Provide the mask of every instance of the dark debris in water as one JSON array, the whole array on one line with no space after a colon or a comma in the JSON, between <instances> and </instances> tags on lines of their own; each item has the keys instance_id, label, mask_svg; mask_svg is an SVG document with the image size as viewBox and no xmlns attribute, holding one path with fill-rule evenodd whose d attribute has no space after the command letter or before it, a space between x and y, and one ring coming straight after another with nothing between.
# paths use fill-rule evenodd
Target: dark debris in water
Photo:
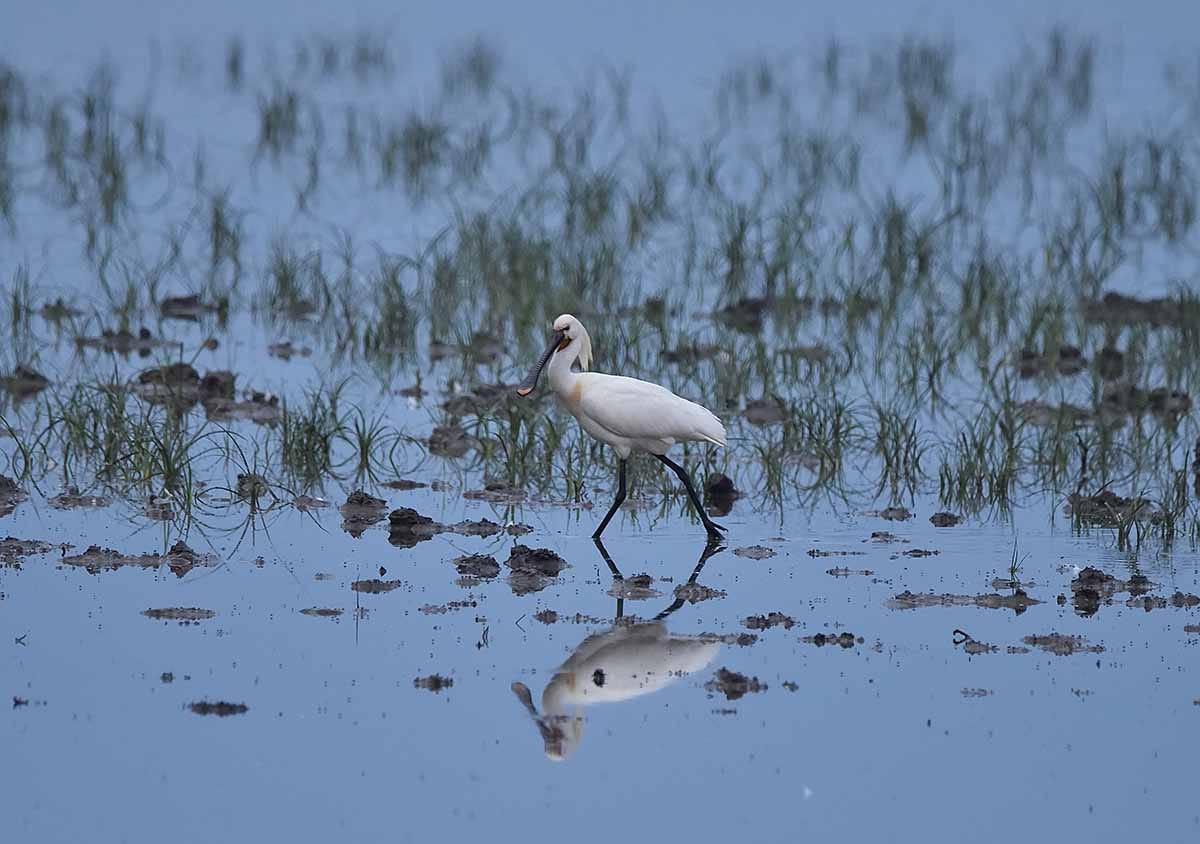
<instances>
[{"instance_id":1,"label":"dark debris in water","mask_svg":"<svg viewBox=\"0 0 1200 844\"><path fill-rule=\"evenodd\" d=\"M81 348L90 348L127 355L133 352L143 355L148 355L155 350L168 347L179 347L179 343L156 337L146 328L142 326L136 335L124 328L114 331L106 328L97 336L81 336L76 338L76 344Z\"/></svg>"},{"instance_id":2,"label":"dark debris in water","mask_svg":"<svg viewBox=\"0 0 1200 844\"><path fill-rule=\"evenodd\" d=\"M743 674L722 667L716 673L715 678L705 683L705 689L712 693L719 693L724 695L727 700L737 700L748 694L758 693L764 691L768 688L766 684L760 683L756 677L748 677Z\"/></svg>"},{"instance_id":3,"label":"dark debris in water","mask_svg":"<svg viewBox=\"0 0 1200 844\"><path fill-rule=\"evenodd\" d=\"M523 491L504 482L488 482L483 489L465 491L462 495L463 499L484 501L493 503L510 504L520 503L526 499Z\"/></svg>"},{"instance_id":4,"label":"dark debris in water","mask_svg":"<svg viewBox=\"0 0 1200 844\"><path fill-rule=\"evenodd\" d=\"M1114 493L1110 490L1105 489L1093 495L1083 495L1075 492L1068 497L1068 513L1085 524L1104 527L1116 527L1136 521L1145 520L1152 520L1160 516L1152 501L1144 498L1125 498Z\"/></svg>"},{"instance_id":5,"label":"dark debris in water","mask_svg":"<svg viewBox=\"0 0 1200 844\"><path fill-rule=\"evenodd\" d=\"M427 446L430 453L436 456L454 459L464 457L476 443L460 425L442 425L434 428L427 441Z\"/></svg>"},{"instance_id":6,"label":"dark debris in water","mask_svg":"<svg viewBox=\"0 0 1200 844\"><path fill-rule=\"evenodd\" d=\"M836 550L812 548L807 551L807 555L813 558L839 557L846 556L864 556L865 552L853 550Z\"/></svg>"},{"instance_id":7,"label":"dark debris in water","mask_svg":"<svg viewBox=\"0 0 1200 844\"><path fill-rule=\"evenodd\" d=\"M425 677L419 677L414 679L414 687L437 693L445 689L451 688L454 683L452 678L443 676L435 673Z\"/></svg>"},{"instance_id":8,"label":"dark debris in water","mask_svg":"<svg viewBox=\"0 0 1200 844\"><path fill-rule=\"evenodd\" d=\"M198 295L191 294L168 297L160 302L159 309L164 317L184 321L195 322L205 315L217 313L224 314L228 309L228 300L222 299L216 302L207 302Z\"/></svg>"},{"instance_id":9,"label":"dark debris in water","mask_svg":"<svg viewBox=\"0 0 1200 844\"><path fill-rule=\"evenodd\" d=\"M266 425L279 421L282 417L279 397L261 391L253 390L246 393L241 401L231 398L215 398L207 399L203 402L207 417L212 422L248 421Z\"/></svg>"},{"instance_id":10,"label":"dark debris in water","mask_svg":"<svg viewBox=\"0 0 1200 844\"><path fill-rule=\"evenodd\" d=\"M896 559L902 556L914 558L921 558L939 555L940 551L936 550L917 548L910 548L892 556L891 559Z\"/></svg>"},{"instance_id":11,"label":"dark debris in water","mask_svg":"<svg viewBox=\"0 0 1200 844\"><path fill-rule=\"evenodd\" d=\"M188 708L197 715L214 715L222 718L246 713L249 707L244 704L221 701L210 702L206 701L199 701L190 704Z\"/></svg>"},{"instance_id":12,"label":"dark debris in water","mask_svg":"<svg viewBox=\"0 0 1200 844\"><path fill-rule=\"evenodd\" d=\"M836 567L827 570L826 573L835 577L847 577L856 575L861 576L872 576L875 572L865 569L855 570L845 567Z\"/></svg>"},{"instance_id":13,"label":"dark debris in water","mask_svg":"<svg viewBox=\"0 0 1200 844\"><path fill-rule=\"evenodd\" d=\"M758 426L767 426L781 423L787 419L787 409L781 400L775 397L767 397L748 401L743 414L747 421Z\"/></svg>"}]
</instances>

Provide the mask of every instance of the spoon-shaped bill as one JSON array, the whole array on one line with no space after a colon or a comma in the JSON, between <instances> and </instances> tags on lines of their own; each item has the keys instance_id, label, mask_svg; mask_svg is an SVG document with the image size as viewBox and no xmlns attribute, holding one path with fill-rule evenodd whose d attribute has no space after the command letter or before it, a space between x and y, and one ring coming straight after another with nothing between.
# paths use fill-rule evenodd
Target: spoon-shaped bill
<instances>
[{"instance_id":1,"label":"spoon-shaped bill","mask_svg":"<svg viewBox=\"0 0 1200 844\"><path fill-rule=\"evenodd\" d=\"M543 369L551 357L560 347L564 338L562 331L556 331L541 358L517 388L517 394L523 397L528 396L535 388L538 380Z\"/></svg>"}]
</instances>

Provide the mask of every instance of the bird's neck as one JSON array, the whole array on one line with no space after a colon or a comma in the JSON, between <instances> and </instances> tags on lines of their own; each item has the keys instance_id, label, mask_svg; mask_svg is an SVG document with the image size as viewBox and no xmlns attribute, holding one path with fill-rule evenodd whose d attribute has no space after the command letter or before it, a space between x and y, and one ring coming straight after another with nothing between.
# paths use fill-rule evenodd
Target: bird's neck
<instances>
[{"instance_id":1,"label":"bird's neck","mask_svg":"<svg viewBox=\"0 0 1200 844\"><path fill-rule=\"evenodd\" d=\"M548 379L552 390L563 396L569 395L579 375L571 369L572 364L577 356L577 350L572 346L563 351L555 353L548 366Z\"/></svg>"}]
</instances>

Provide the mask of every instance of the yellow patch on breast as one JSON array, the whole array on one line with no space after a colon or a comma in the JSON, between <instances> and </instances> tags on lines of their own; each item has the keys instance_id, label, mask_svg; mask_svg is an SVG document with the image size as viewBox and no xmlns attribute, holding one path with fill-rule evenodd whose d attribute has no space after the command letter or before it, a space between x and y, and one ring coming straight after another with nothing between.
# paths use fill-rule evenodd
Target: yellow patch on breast
<instances>
[{"instance_id":1,"label":"yellow patch on breast","mask_svg":"<svg viewBox=\"0 0 1200 844\"><path fill-rule=\"evenodd\" d=\"M577 403L581 400L582 394L582 383L577 381L570 391L569 398L572 403Z\"/></svg>"}]
</instances>

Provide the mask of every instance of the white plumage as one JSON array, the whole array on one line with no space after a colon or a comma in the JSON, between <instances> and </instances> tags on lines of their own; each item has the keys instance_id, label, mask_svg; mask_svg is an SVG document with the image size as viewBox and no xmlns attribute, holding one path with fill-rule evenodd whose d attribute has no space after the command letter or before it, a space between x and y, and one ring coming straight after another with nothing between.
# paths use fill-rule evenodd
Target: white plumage
<instances>
[{"instance_id":1,"label":"white plumage","mask_svg":"<svg viewBox=\"0 0 1200 844\"><path fill-rule=\"evenodd\" d=\"M521 395L528 395L534 388L542 370L546 369L550 386L563 407L574 416L587 433L612 447L621 459L617 500L594 536L599 536L625 496L625 462L634 451L643 451L656 456L681 478L710 536L717 537L721 528L708 518L685 472L664 456L675 443L683 441L707 442L719 446L726 446L725 427L712 412L698 404L678 396L663 386L634 378L574 370L573 365L578 362L581 370L587 370L593 353L590 338L582 323L572 315L564 314L554 321L554 336L545 353L518 390Z\"/></svg>"}]
</instances>

